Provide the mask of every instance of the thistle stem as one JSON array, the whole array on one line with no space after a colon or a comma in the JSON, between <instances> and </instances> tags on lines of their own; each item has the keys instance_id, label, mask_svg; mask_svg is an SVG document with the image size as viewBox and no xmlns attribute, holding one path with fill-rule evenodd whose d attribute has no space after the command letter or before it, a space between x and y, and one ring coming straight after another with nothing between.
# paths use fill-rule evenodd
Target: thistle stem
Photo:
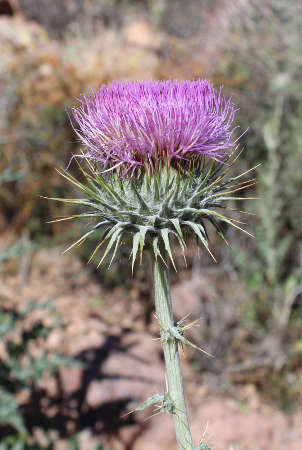
<instances>
[{"instance_id":1,"label":"thistle stem","mask_svg":"<svg viewBox=\"0 0 302 450\"><path fill-rule=\"evenodd\" d=\"M179 450L193 450L193 446L192 439L187 416L182 380L182 376L178 351L178 344L176 338L168 331L174 326L174 322L170 292L169 274L168 265L168 256L166 250L161 250L163 259L153 257L153 268L154 288L155 304L157 317L160 327L161 340L164 354L168 387L168 394L172 404L172 414L177 441ZM167 265L164 264L163 260L165 261Z\"/></svg>"}]
</instances>

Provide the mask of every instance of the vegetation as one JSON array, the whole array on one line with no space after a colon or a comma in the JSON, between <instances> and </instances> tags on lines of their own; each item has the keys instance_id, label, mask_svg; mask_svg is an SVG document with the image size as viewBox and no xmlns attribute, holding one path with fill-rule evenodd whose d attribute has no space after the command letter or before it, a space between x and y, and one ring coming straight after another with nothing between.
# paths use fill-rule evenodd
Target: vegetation
<instances>
[{"instance_id":1,"label":"vegetation","mask_svg":"<svg viewBox=\"0 0 302 450\"><path fill-rule=\"evenodd\" d=\"M221 245L215 255L221 263L217 266L204 254L199 261L194 252L194 243L188 245L192 252L181 272L183 279L197 276L214 286L211 292L200 292L201 325L200 336L217 358L206 360L196 352L190 356L199 378L205 372L216 383L214 387L234 393L237 386L253 382L262 397L287 410L293 410L301 397L302 363L302 280L301 251L302 131L301 66L302 44L300 34L302 23L301 2L281 0L245 0L232 5L226 0L206 1L201 11L199 0L189 0L184 9L182 0L146 1L92 1L68 0L68 8L62 10L62 1L21 0L11 2L13 15L0 17L0 44L3 49L0 61L0 226L1 234L0 275L3 286L12 274L16 274L16 264L43 247L51 248L72 241L79 234L74 225L47 222L59 217L76 213L68 204L45 201L41 196L76 197L75 189L66 185L53 168L66 168L72 155L80 152L66 113L75 97L113 79L178 79L211 78L217 87L222 83L240 107L240 132L250 127L243 137L244 150L239 161L238 174L259 163L256 173L257 185L248 189L247 197L260 197L260 201L231 205L255 214L247 219L249 231L256 236L253 240L233 231L227 224L223 230L226 237L232 244L231 255ZM61 364L72 364L72 360L59 352L45 352L36 358L31 353L32 347L47 339L60 324L49 302L29 302L23 305L10 304L0 290L0 333L3 340L0 356L0 410L1 432L0 449L52 449L57 444L51 440L39 447L27 422L28 405L19 402L20 392L26 391L30 400L37 391L42 374L56 375ZM150 321L152 309L149 294L147 270L138 267L136 279L131 278L122 257L120 264L113 263L110 272L96 271L93 261L89 267L98 283L108 287L125 286L127 295L137 295L145 305L145 322ZM47 316L51 310L54 318L51 326L30 318L39 313ZM78 251L79 257L86 262L98 240ZM81 447L75 436L69 444L72 450ZM211 248L215 247L216 238L211 236ZM74 169L73 162L68 170L72 176ZM175 251L175 260L182 258Z\"/></svg>"}]
</instances>

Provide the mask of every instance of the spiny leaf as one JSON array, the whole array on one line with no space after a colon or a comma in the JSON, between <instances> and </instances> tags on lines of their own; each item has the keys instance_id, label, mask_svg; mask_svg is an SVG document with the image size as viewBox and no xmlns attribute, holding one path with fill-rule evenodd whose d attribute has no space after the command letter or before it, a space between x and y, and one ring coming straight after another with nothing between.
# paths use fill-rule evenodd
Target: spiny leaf
<instances>
[{"instance_id":1,"label":"spiny leaf","mask_svg":"<svg viewBox=\"0 0 302 450\"><path fill-rule=\"evenodd\" d=\"M190 227L198 237L204 246L211 256L215 262L217 262L214 256L210 250L208 245L207 238L203 235L204 231L204 227L200 224L197 224L193 222L187 221L182 222L184 223Z\"/></svg>"},{"instance_id":2,"label":"spiny leaf","mask_svg":"<svg viewBox=\"0 0 302 450\"><path fill-rule=\"evenodd\" d=\"M206 183L210 176L212 172L213 168L215 164L215 161L214 160L212 161L210 166L198 187L199 190L205 183Z\"/></svg>"},{"instance_id":3,"label":"spiny leaf","mask_svg":"<svg viewBox=\"0 0 302 450\"><path fill-rule=\"evenodd\" d=\"M180 174L178 171L176 178L176 187L174 191L172 196L171 197L168 205L170 205L174 203L178 196L179 191L180 187Z\"/></svg>"},{"instance_id":4,"label":"spiny leaf","mask_svg":"<svg viewBox=\"0 0 302 450\"><path fill-rule=\"evenodd\" d=\"M132 258L132 273L133 275L134 266L138 250L140 241L140 238L141 234L139 230L134 236L133 238L132 245L132 252L131 250Z\"/></svg>"},{"instance_id":5,"label":"spiny leaf","mask_svg":"<svg viewBox=\"0 0 302 450\"><path fill-rule=\"evenodd\" d=\"M173 218L171 219L170 220L170 221L174 226L184 245L185 245L185 243L182 232L180 225L180 222L178 218Z\"/></svg>"},{"instance_id":6,"label":"spiny leaf","mask_svg":"<svg viewBox=\"0 0 302 450\"><path fill-rule=\"evenodd\" d=\"M162 402L164 399L164 394L158 393L150 397L145 401L138 405L135 409L136 411L145 409L147 407L153 404Z\"/></svg>"},{"instance_id":7,"label":"spiny leaf","mask_svg":"<svg viewBox=\"0 0 302 450\"><path fill-rule=\"evenodd\" d=\"M110 224L110 221L105 220L100 222L99 222L95 225L93 226L92 230L94 230L94 231L106 225Z\"/></svg>"},{"instance_id":8,"label":"spiny leaf","mask_svg":"<svg viewBox=\"0 0 302 450\"><path fill-rule=\"evenodd\" d=\"M94 213L80 214L79 214L66 217L63 217L49 221L45 222L49 224L59 222L71 220L77 218L83 218L94 217L99 216L99 212Z\"/></svg>"},{"instance_id":9,"label":"spiny leaf","mask_svg":"<svg viewBox=\"0 0 302 450\"><path fill-rule=\"evenodd\" d=\"M256 183L257 182L252 182L252 183L239 187L235 189L218 193L214 194L208 197L211 198L216 197L220 197L237 192L241 190L243 190L255 185Z\"/></svg>"},{"instance_id":10,"label":"spiny leaf","mask_svg":"<svg viewBox=\"0 0 302 450\"><path fill-rule=\"evenodd\" d=\"M104 209L100 208L100 204L101 205L106 208L107 208L115 213L119 211L119 210L103 200L103 198L99 198L93 202L88 199L82 198L84 199L68 199L56 197L47 197L41 196L41 198L44 198L48 200L58 201L60 202L67 203L84 206L88 206L94 209L101 211Z\"/></svg>"},{"instance_id":11,"label":"spiny leaf","mask_svg":"<svg viewBox=\"0 0 302 450\"><path fill-rule=\"evenodd\" d=\"M98 269L109 252L111 248L117 239L121 232L121 231L120 227L113 232L113 233L111 237L104 253L103 256L97 266Z\"/></svg>"},{"instance_id":12,"label":"spiny leaf","mask_svg":"<svg viewBox=\"0 0 302 450\"><path fill-rule=\"evenodd\" d=\"M105 230L103 236L103 240L98 244L93 252L90 257L88 261L88 263L90 262L96 253L107 239L109 239L112 234L120 227L120 223L117 223L109 229Z\"/></svg>"},{"instance_id":13,"label":"spiny leaf","mask_svg":"<svg viewBox=\"0 0 302 450\"><path fill-rule=\"evenodd\" d=\"M97 204L95 205L96 209L100 209L98 203L112 211L116 212L119 210L111 204L107 202L105 198L104 199L104 194L93 181L95 179L92 175L87 173L77 161L79 167L85 178L89 184L93 189L91 189L86 185L82 183L75 178L69 174L65 174L57 170L58 173L80 189L84 192L91 198L95 200ZM106 185L103 182L102 186L104 191L108 192Z\"/></svg>"},{"instance_id":14,"label":"spiny leaf","mask_svg":"<svg viewBox=\"0 0 302 450\"><path fill-rule=\"evenodd\" d=\"M184 344L188 345L195 349L196 349L205 354L208 356L213 358L213 355L212 355L199 347L187 339L178 331L176 327L172 327L171 330L173 336Z\"/></svg>"},{"instance_id":15,"label":"spiny leaf","mask_svg":"<svg viewBox=\"0 0 302 450\"><path fill-rule=\"evenodd\" d=\"M254 237L252 234L240 227L235 224L234 221L237 222L239 222L234 219L230 219L220 214L215 211L204 209L205 210L200 210L202 211L206 214L204 215L210 215L217 216L221 221L225 222L242 231L246 234L252 237Z\"/></svg>"},{"instance_id":16,"label":"spiny leaf","mask_svg":"<svg viewBox=\"0 0 302 450\"><path fill-rule=\"evenodd\" d=\"M122 238L122 233L120 233L120 234L116 240L116 242L112 257L110 262L108 268L110 268L113 261L116 255L117 250L120 246L120 245Z\"/></svg>"},{"instance_id":17,"label":"spiny leaf","mask_svg":"<svg viewBox=\"0 0 302 450\"><path fill-rule=\"evenodd\" d=\"M56 201L67 203L76 204L82 205L95 207L95 204L90 201L86 199L68 199L57 197L51 197L41 196L41 198L43 198L47 200L51 200Z\"/></svg>"},{"instance_id":18,"label":"spiny leaf","mask_svg":"<svg viewBox=\"0 0 302 450\"><path fill-rule=\"evenodd\" d=\"M248 211L238 210L240 209L229 207L231 206L226 206L226 209L234 212L240 212L238 213L249 215L256 216L256 213L255 213Z\"/></svg>"},{"instance_id":19,"label":"spiny leaf","mask_svg":"<svg viewBox=\"0 0 302 450\"><path fill-rule=\"evenodd\" d=\"M156 236L153 240L153 250L155 258L157 259L157 256L159 256L159 252L160 254L158 247L158 236Z\"/></svg>"},{"instance_id":20,"label":"spiny leaf","mask_svg":"<svg viewBox=\"0 0 302 450\"><path fill-rule=\"evenodd\" d=\"M87 237L93 233L94 233L95 230L90 230L90 231L86 233L79 239L65 250L63 251L63 255L64 254L77 245L79 245L83 243L87 238Z\"/></svg>"},{"instance_id":21,"label":"spiny leaf","mask_svg":"<svg viewBox=\"0 0 302 450\"><path fill-rule=\"evenodd\" d=\"M144 182L145 188L148 193L151 193L152 191L151 186L151 182L150 175L149 171L147 171L144 178Z\"/></svg>"},{"instance_id":22,"label":"spiny leaf","mask_svg":"<svg viewBox=\"0 0 302 450\"><path fill-rule=\"evenodd\" d=\"M107 183L105 181L100 175L96 175L98 184L102 185L101 186L115 202L117 199L119 203L124 206L127 207L129 206L127 202L117 193L115 189L114 189Z\"/></svg>"},{"instance_id":23,"label":"spiny leaf","mask_svg":"<svg viewBox=\"0 0 302 450\"><path fill-rule=\"evenodd\" d=\"M165 216L167 214L167 210L170 199L173 195L173 191L171 191L161 203L161 208L158 214L160 216Z\"/></svg>"},{"instance_id":24,"label":"spiny leaf","mask_svg":"<svg viewBox=\"0 0 302 450\"><path fill-rule=\"evenodd\" d=\"M143 210L147 211L145 212L150 212L150 210L148 206L138 191L136 186L132 179L131 183L131 187L133 191L138 199L141 206Z\"/></svg>"},{"instance_id":25,"label":"spiny leaf","mask_svg":"<svg viewBox=\"0 0 302 450\"><path fill-rule=\"evenodd\" d=\"M92 198L97 199L97 197L96 193L92 190L86 185L85 185L79 181L71 175L70 174L66 174L62 172L57 169L55 169L60 175L78 188L86 193L92 197Z\"/></svg>"},{"instance_id":26,"label":"spiny leaf","mask_svg":"<svg viewBox=\"0 0 302 450\"><path fill-rule=\"evenodd\" d=\"M145 237L149 227L145 226L141 226L139 227L140 237L140 264L142 261L142 254L145 242Z\"/></svg>"},{"instance_id":27,"label":"spiny leaf","mask_svg":"<svg viewBox=\"0 0 302 450\"><path fill-rule=\"evenodd\" d=\"M185 248L184 243L181 239L179 235L176 232L175 234L173 233L178 241L181 249L181 251L185 259Z\"/></svg>"},{"instance_id":28,"label":"spiny leaf","mask_svg":"<svg viewBox=\"0 0 302 450\"><path fill-rule=\"evenodd\" d=\"M261 200L261 197L224 197L224 196L219 198L220 201L231 200L239 201L252 200Z\"/></svg>"},{"instance_id":29,"label":"spiny leaf","mask_svg":"<svg viewBox=\"0 0 302 450\"><path fill-rule=\"evenodd\" d=\"M125 414L125 416L134 413L132 412L144 410L145 408L157 403L161 404L164 400L165 397L164 394L158 393L150 397L146 400L138 405L135 409Z\"/></svg>"},{"instance_id":30,"label":"spiny leaf","mask_svg":"<svg viewBox=\"0 0 302 450\"><path fill-rule=\"evenodd\" d=\"M188 185L193 175L193 172L192 171L188 171L186 174L186 177L185 182L182 189L182 193L186 192Z\"/></svg>"},{"instance_id":31,"label":"spiny leaf","mask_svg":"<svg viewBox=\"0 0 302 450\"><path fill-rule=\"evenodd\" d=\"M153 249L155 258L157 259L158 255L162 260L163 262L167 267L167 264L163 257L162 256L160 251L158 247L158 240L159 240L158 236L155 236L153 239Z\"/></svg>"},{"instance_id":32,"label":"spiny leaf","mask_svg":"<svg viewBox=\"0 0 302 450\"><path fill-rule=\"evenodd\" d=\"M179 235L176 233L175 232L175 236L179 243L183 257L185 262L185 266L187 267L187 262L185 252L185 248L184 244L185 244L181 239Z\"/></svg>"},{"instance_id":33,"label":"spiny leaf","mask_svg":"<svg viewBox=\"0 0 302 450\"><path fill-rule=\"evenodd\" d=\"M165 189L165 193L167 193L169 189L170 173L170 167L167 167L166 172L166 178Z\"/></svg>"},{"instance_id":34,"label":"spiny leaf","mask_svg":"<svg viewBox=\"0 0 302 450\"><path fill-rule=\"evenodd\" d=\"M231 246L225 237L223 232L221 228L219 223L212 217L208 217L208 218L216 230L219 236L225 243L229 248Z\"/></svg>"},{"instance_id":35,"label":"spiny leaf","mask_svg":"<svg viewBox=\"0 0 302 450\"><path fill-rule=\"evenodd\" d=\"M256 181L258 180L254 177L255 178L251 178L244 181L242 181L238 183L232 184L233 183L229 180L226 181L226 185L227 185L231 188L242 186Z\"/></svg>"},{"instance_id":36,"label":"spiny leaf","mask_svg":"<svg viewBox=\"0 0 302 450\"><path fill-rule=\"evenodd\" d=\"M124 183L120 177L117 178L117 179L120 189L123 194L125 194L125 192Z\"/></svg>"},{"instance_id":37,"label":"spiny leaf","mask_svg":"<svg viewBox=\"0 0 302 450\"><path fill-rule=\"evenodd\" d=\"M154 174L153 178L154 194L155 200L159 201L158 200L160 199L159 186L157 175L158 174Z\"/></svg>"},{"instance_id":38,"label":"spiny leaf","mask_svg":"<svg viewBox=\"0 0 302 450\"><path fill-rule=\"evenodd\" d=\"M105 229L102 235L101 239L102 239L100 243L98 244L97 245L89 258L87 262L87 264L92 260L94 256L103 244L105 242L106 238L107 235L110 230L108 227L107 229Z\"/></svg>"},{"instance_id":39,"label":"spiny leaf","mask_svg":"<svg viewBox=\"0 0 302 450\"><path fill-rule=\"evenodd\" d=\"M169 234L170 230L167 228L165 228L160 231L164 244L166 250L170 258L172 263L175 270L176 271L177 271L173 258L171 250L169 238Z\"/></svg>"},{"instance_id":40,"label":"spiny leaf","mask_svg":"<svg viewBox=\"0 0 302 450\"><path fill-rule=\"evenodd\" d=\"M245 175L253 170L254 170L260 166L262 164L260 163L256 165L250 169L249 169L246 171L235 177L231 178L231 181L237 180L238 179Z\"/></svg>"}]
</instances>

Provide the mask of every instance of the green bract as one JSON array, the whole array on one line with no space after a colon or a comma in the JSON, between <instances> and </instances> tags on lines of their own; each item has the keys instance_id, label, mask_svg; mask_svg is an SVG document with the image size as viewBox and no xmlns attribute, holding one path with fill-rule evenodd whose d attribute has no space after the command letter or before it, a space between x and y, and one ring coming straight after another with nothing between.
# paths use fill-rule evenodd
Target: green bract
<instances>
[{"instance_id":1,"label":"green bract","mask_svg":"<svg viewBox=\"0 0 302 450\"><path fill-rule=\"evenodd\" d=\"M95 219L95 224L78 240L65 251L83 243L92 233L99 238L99 242L91 256L90 261L104 244L105 250L99 264L112 252L111 263L123 243L131 246L132 271L139 252L141 260L144 249L149 249L156 257L161 255L161 250L165 248L175 268L171 250L171 237L176 239L184 256L187 236L191 234L196 236L198 244L205 248L213 256L209 248L207 227L210 223L225 241L221 224L227 223L249 234L236 224L242 223L221 213L221 209L234 211L226 204L230 200L242 200L243 198L232 194L252 186L254 180L238 181L245 173L231 178L227 176L238 155L224 164L220 162L208 161L204 158L195 163L191 162L175 168L167 165L153 173L147 170L131 176L122 178L118 172L98 173L88 162L86 168L79 164L84 181L82 183L68 173L60 173L85 194L85 198L71 199L53 199L81 206L83 213L57 220L67 220L75 218Z\"/></svg>"}]
</instances>

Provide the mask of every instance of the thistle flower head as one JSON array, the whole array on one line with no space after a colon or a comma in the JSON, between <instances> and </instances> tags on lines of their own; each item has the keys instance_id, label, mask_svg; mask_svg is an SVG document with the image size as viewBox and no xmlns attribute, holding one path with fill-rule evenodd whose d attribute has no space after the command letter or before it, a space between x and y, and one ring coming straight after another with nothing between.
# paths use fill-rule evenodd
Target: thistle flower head
<instances>
[{"instance_id":1,"label":"thistle flower head","mask_svg":"<svg viewBox=\"0 0 302 450\"><path fill-rule=\"evenodd\" d=\"M83 156L99 164L102 170L109 170L119 167L121 173L133 175L138 168L143 166L152 169L162 167L168 162L172 165L180 161L194 159L203 155L221 162L236 142L233 136L234 127L232 127L236 109L230 98L226 99L222 93L222 87L218 92L208 80L199 80L193 81L159 81L113 82L107 86L103 85L91 95L84 95L80 100L80 105L72 110L75 123L74 128L85 148Z\"/></svg>"},{"instance_id":2,"label":"thistle flower head","mask_svg":"<svg viewBox=\"0 0 302 450\"><path fill-rule=\"evenodd\" d=\"M227 205L229 200L244 200L237 193L253 185L253 180L241 181L241 175L234 177L227 176L237 158L231 127L236 110L231 100L223 97L221 89L218 93L208 81L200 80L192 82L163 81L159 82L114 82L107 87L103 85L95 94L81 98L81 107L73 109L73 115L78 125L76 131L86 149L82 156L86 161L86 167L78 160L83 182L68 174L61 174L84 193L85 198L69 199L54 199L74 204L82 209L81 213L60 220L83 218L90 220L90 229L76 242L68 248L81 244L91 235L97 236L99 240L92 258L106 242L106 247L100 262L111 252L113 259L122 243L130 247L133 267L138 255L146 248L156 257L168 254L174 265L170 244L171 239L178 243L185 257L186 239L189 234L196 236L198 243L211 254L208 243L207 225L211 224L224 240L222 224L229 224L249 234L239 226L242 222L225 215L223 211L234 210Z\"/></svg>"}]
</instances>

